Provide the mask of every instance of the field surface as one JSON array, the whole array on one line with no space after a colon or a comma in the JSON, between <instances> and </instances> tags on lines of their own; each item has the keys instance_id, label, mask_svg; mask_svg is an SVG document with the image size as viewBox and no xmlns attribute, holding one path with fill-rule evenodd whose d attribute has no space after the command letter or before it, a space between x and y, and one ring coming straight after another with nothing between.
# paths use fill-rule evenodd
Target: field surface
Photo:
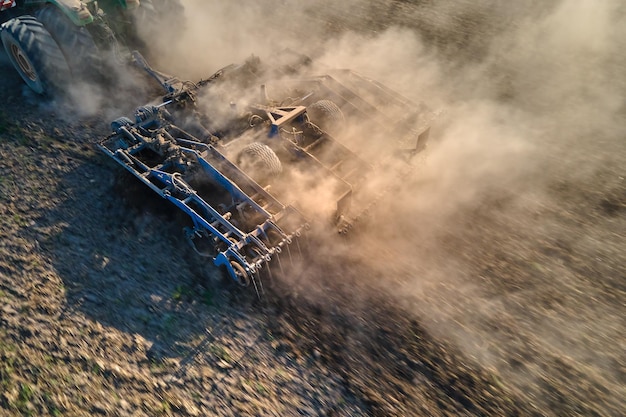
<instances>
[{"instance_id":1,"label":"field surface","mask_svg":"<svg viewBox=\"0 0 626 417\"><path fill-rule=\"evenodd\" d=\"M424 159L401 193L381 201L365 226L349 239L309 237L303 267L277 280L259 301L255 293L219 282L220 271L196 256L184 240L176 216L156 198L132 198L118 169L94 145L109 133L108 122L151 99L150 89L137 86L119 90L80 85L69 99L47 100L29 91L4 55L0 54L0 406L0 415L218 416L621 416L626 408L626 58L626 11L619 1L522 1L505 6L495 1L288 1L229 2L186 0L186 32L164 35L152 48L157 66L195 80L252 53L264 56L281 47L301 48L321 66L351 67L441 111Z\"/></svg>"}]
</instances>

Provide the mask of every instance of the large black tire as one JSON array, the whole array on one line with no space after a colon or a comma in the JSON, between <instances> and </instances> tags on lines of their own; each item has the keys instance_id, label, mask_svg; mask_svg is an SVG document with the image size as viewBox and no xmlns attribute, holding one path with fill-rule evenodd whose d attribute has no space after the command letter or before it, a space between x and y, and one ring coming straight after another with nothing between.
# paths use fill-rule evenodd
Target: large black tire
<instances>
[{"instance_id":1,"label":"large black tire","mask_svg":"<svg viewBox=\"0 0 626 417\"><path fill-rule=\"evenodd\" d=\"M345 125L345 118L341 110L336 103L330 100L320 100L307 107L307 114L311 122L315 124L323 130L333 134L337 134L341 132Z\"/></svg>"},{"instance_id":2,"label":"large black tire","mask_svg":"<svg viewBox=\"0 0 626 417\"><path fill-rule=\"evenodd\" d=\"M28 86L37 93L54 95L64 90L70 78L70 70L61 50L51 35L42 24L33 16L24 15L10 20L3 24L0 36L5 49L13 65Z\"/></svg>"},{"instance_id":3,"label":"large black tire","mask_svg":"<svg viewBox=\"0 0 626 417\"><path fill-rule=\"evenodd\" d=\"M267 145L257 142L253 142L242 149L238 155L237 162L241 169L254 179L260 181L278 176L282 171L282 165L280 160L273 150Z\"/></svg>"},{"instance_id":4,"label":"large black tire","mask_svg":"<svg viewBox=\"0 0 626 417\"><path fill-rule=\"evenodd\" d=\"M75 77L86 78L92 78L99 73L100 64L98 48L90 33L85 27L77 26L56 6L52 5L48 5L36 11L35 15L38 19L48 31L59 46L67 62L72 73Z\"/></svg>"}]
</instances>

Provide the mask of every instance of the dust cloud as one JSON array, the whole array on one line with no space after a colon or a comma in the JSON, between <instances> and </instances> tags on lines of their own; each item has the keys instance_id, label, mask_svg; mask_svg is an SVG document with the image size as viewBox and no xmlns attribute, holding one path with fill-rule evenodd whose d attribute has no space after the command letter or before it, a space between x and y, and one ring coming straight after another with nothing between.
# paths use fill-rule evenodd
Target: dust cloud
<instances>
[{"instance_id":1,"label":"dust cloud","mask_svg":"<svg viewBox=\"0 0 626 417\"><path fill-rule=\"evenodd\" d=\"M289 47L299 50L302 39L292 32L296 26L302 29L300 25L304 18L298 11L301 7L294 2L267 0L251 2L245 1L183 0L186 27L162 27L158 35L149 38L149 46L158 51L154 58L157 66L181 78L190 79L198 79L207 76L221 68L232 63L240 63L252 55L268 57L274 52Z\"/></svg>"},{"instance_id":2,"label":"dust cloud","mask_svg":"<svg viewBox=\"0 0 626 417\"><path fill-rule=\"evenodd\" d=\"M500 210L487 210L494 223L523 225L534 239L550 227L532 215L546 206L559 205L550 194L554 182L582 180L602 166L618 166L623 154L621 133L624 127L625 65L625 8L619 0L596 2L582 0L524 1L509 5L491 1L456 1L428 2L391 1L374 4L360 0L333 2L320 0L305 3L290 1L225 2L198 0L185 0L186 28L162 33L161 39L150 39L162 51L156 59L164 70L193 79L205 76L231 62L238 62L255 53L265 59L285 46L311 55L315 60L315 72L323 73L326 68L351 68L389 86L410 98L443 112L434 125L426 160L419 167L408 189L384 200L373 226L378 241L388 248L393 240L401 242L395 250L405 254L407 264L419 264L421 273L406 279L406 287L422 287L433 282L463 283L470 270L462 253L452 253L440 241L470 220L465 218L488 204L505 204Z\"/></svg>"},{"instance_id":3,"label":"dust cloud","mask_svg":"<svg viewBox=\"0 0 626 417\"><path fill-rule=\"evenodd\" d=\"M531 344L539 358L566 355L575 367L584 363L611 383L617 377L608 370L616 355L603 346L578 343L578 339L608 340L624 336L624 329L612 321L619 313L612 304L580 309L582 318L568 311L582 300L577 294L593 287L581 271L550 256L547 245L567 246L585 265L587 258L619 256L619 236L624 237L619 218L611 227L619 229L603 249L594 244L607 238L607 233L588 230L583 213L595 210L594 202L567 194L579 190L591 199L600 192L623 188L626 79L622 76L626 67L626 9L620 0L521 1L511 5L493 1L347 1L239 1L185 0L186 27L163 27L160 35L146 40L158 53L154 55L154 66L185 79L200 79L233 62L238 63L253 54L270 61L273 53L286 47L313 56L317 74L329 68L349 68L380 81L409 98L442 112L433 125L432 140L413 177L381 201L359 240L359 253L338 242L319 243L318 255L336 262L336 269L307 267L294 280L311 294L324 292L317 285L322 274L328 282L359 273L353 280L370 282L397 296L437 334L455 341L473 358L506 376L533 383L541 376L513 369L509 355L520 350L518 343ZM539 298L554 306L546 310L537 303ZM604 352L590 360L593 350ZM549 294L558 301L545 301Z\"/></svg>"},{"instance_id":4,"label":"dust cloud","mask_svg":"<svg viewBox=\"0 0 626 417\"><path fill-rule=\"evenodd\" d=\"M95 73L74 73L64 87L64 94L56 96L50 101L42 101L40 105L55 113L60 117L69 120L97 117L106 120L113 120L123 115L132 113L135 108L162 93L162 89L152 80L147 77L144 71L133 65L129 64L128 57L117 52L101 50L100 55L100 69Z\"/></svg>"},{"instance_id":5,"label":"dust cloud","mask_svg":"<svg viewBox=\"0 0 626 417\"><path fill-rule=\"evenodd\" d=\"M593 217L604 192L623 202L625 150L624 67L624 6L618 1L600 3L576 0L557 2L526 10L518 5L518 16L493 7L489 19L509 21L508 27L490 27L495 33L483 32L478 28L467 34L476 53L458 52L455 44L432 48L422 34L394 27L366 40L358 34L346 34L320 58L328 63L354 67L383 81L410 97L444 108L426 159L408 189L383 202L371 225L377 241L359 245L372 251L358 258L372 270L371 277L408 304L436 334L455 341L469 356L495 371L514 385L543 399L540 386L547 376L566 385L568 377L560 374L562 357L570 369L584 369L592 380L611 387L619 387L620 373L613 367L624 360L623 354L609 342L625 338L619 302L589 301L599 279L604 284L624 276L619 253L624 240L624 221ZM525 350L533 353L520 370L519 362ZM563 248L564 254L551 250L554 245ZM380 281L380 274L391 278Z\"/></svg>"}]
</instances>

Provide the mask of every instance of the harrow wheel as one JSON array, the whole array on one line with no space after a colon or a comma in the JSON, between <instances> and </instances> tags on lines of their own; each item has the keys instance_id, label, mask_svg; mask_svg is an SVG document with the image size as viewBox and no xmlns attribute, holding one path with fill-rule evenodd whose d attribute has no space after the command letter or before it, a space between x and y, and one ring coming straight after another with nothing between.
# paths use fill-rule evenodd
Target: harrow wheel
<instances>
[{"instance_id":1,"label":"harrow wheel","mask_svg":"<svg viewBox=\"0 0 626 417\"><path fill-rule=\"evenodd\" d=\"M244 287L248 287L249 286L251 282L250 278L242 265L235 261L231 261L230 264L232 267L235 273L236 278L236 282L240 285Z\"/></svg>"},{"instance_id":2,"label":"harrow wheel","mask_svg":"<svg viewBox=\"0 0 626 417\"><path fill-rule=\"evenodd\" d=\"M245 172L258 182L258 181L278 176L282 171L282 165L280 160L273 150L267 145L257 142L253 142L242 149L237 158L237 163L242 169Z\"/></svg>"},{"instance_id":3,"label":"harrow wheel","mask_svg":"<svg viewBox=\"0 0 626 417\"><path fill-rule=\"evenodd\" d=\"M332 134L340 133L345 124L345 118L342 111L337 104L330 100L320 100L307 107L307 114L311 122L317 125L319 128Z\"/></svg>"}]
</instances>

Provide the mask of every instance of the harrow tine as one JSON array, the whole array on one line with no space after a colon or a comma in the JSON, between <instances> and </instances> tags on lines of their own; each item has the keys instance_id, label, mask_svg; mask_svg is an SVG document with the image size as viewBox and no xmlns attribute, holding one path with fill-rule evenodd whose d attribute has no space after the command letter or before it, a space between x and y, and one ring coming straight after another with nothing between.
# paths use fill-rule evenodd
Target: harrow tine
<instances>
[{"instance_id":1,"label":"harrow tine","mask_svg":"<svg viewBox=\"0 0 626 417\"><path fill-rule=\"evenodd\" d=\"M309 250L310 248L310 243L309 238L307 234L302 234L303 244L305 250Z\"/></svg>"},{"instance_id":2,"label":"harrow tine","mask_svg":"<svg viewBox=\"0 0 626 417\"><path fill-rule=\"evenodd\" d=\"M302 252L301 247L299 242L301 237L297 237L294 239L298 252L298 254L301 260L302 257Z\"/></svg>"},{"instance_id":3,"label":"harrow tine","mask_svg":"<svg viewBox=\"0 0 626 417\"><path fill-rule=\"evenodd\" d=\"M264 290L260 273L261 272L257 270L255 274L258 281L259 286L260 290L260 292L263 296L265 294Z\"/></svg>"},{"instance_id":4,"label":"harrow tine","mask_svg":"<svg viewBox=\"0 0 626 417\"><path fill-rule=\"evenodd\" d=\"M259 291L255 277L256 273L255 275L252 275L251 279L253 283L258 299L261 300L261 296L259 292Z\"/></svg>"},{"instance_id":5,"label":"harrow tine","mask_svg":"<svg viewBox=\"0 0 626 417\"><path fill-rule=\"evenodd\" d=\"M289 257L291 267L293 268L294 266L293 260L289 246L290 245L286 245L286 249Z\"/></svg>"},{"instance_id":6,"label":"harrow tine","mask_svg":"<svg viewBox=\"0 0 626 417\"><path fill-rule=\"evenodd\" d=\"M284 271L281 259L279 254L276 254L276 258L279 265L280 270L282 275L284 276Z\"/></svg>"},{"instance_id":7,"label":"harrow tine","mask_svg":"<svg viewBox=\"0 0 626 417\"><path fill-rule=\"evenodd\" d=\"M268 261L266 264L267 275L269 280L269 284L271 288L272 287L274 286L274 282L273 275L271 271L271 265Z\"/></svg>"}]
</instances>

